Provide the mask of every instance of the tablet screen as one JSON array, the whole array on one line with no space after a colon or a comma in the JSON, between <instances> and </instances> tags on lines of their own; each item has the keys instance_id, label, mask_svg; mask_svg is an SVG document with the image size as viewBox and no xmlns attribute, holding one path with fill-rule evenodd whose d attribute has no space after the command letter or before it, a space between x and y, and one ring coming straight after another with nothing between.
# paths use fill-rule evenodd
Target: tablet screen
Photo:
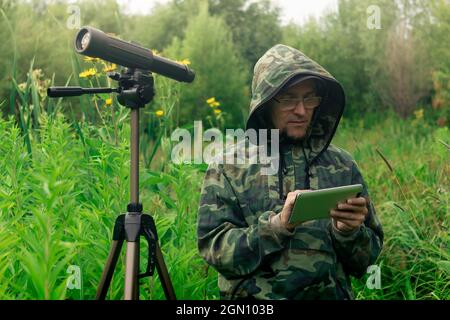
<instances>
[{"instance_id":1,"label":"tablet screen","mask_svg":"<svg viewBox=\"0 0 450 320\"><path fill-rule=\"evenodd\" d=\"M346 201L347 199L357 197L362 192L363 187L360 183L355 185L352 185L316 190L302 192L297 195L293 210L289 222L292 224L297 224L311 220L329 218L330 216L330 210L336 208L338 203L342 201Z\"/></svg>"}]
</instances>

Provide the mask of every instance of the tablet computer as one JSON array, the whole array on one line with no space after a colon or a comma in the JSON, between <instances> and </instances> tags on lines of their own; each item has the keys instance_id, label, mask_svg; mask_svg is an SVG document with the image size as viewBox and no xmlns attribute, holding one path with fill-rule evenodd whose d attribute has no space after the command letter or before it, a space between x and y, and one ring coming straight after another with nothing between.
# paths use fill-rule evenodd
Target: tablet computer
<instances>
[{"instance_id":1,"label":"tablet computer","mask_svg":"<svg viewBox=\"0 0 450 320\"><path fill-rule=\"evenodd\" d=\"M363 189L361 184L352 185L302 192L297 195L289 222L291 224L299 224L311 220L329 218L330 216L330 210L336 208L339 202L344 201L350 198L354 198L359 196Z\"/></svg>"}]
</instances>

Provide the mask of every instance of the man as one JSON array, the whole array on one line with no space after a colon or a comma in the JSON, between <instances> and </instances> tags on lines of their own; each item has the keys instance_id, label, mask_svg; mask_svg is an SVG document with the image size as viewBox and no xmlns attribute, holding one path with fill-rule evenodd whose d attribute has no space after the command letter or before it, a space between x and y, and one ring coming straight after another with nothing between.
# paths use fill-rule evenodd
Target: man
<instances>
[{"instance_id":1,"label":"man","mask_svg":"<svg viewBox=\"0 0 450 320\"><path fill-rule=\"evenodd\" d=\"M325 69L296 49L283 45L277 45L265 53L255 66L252 88L253 95L246 129L280 129L280 158L278 174L266 175L261 173L261 164L211 164L207 171L202 189L198 218L198 245L201 256L219 272L219 288L222 299L248 298L263 299L354 299L349 276L360 277L366 273L367 267L375 262L382 248L383 234L381 226L369 197L367 186L355 162L347 152L330 144L344 110L345 98L343 88ZM361 197L350 199L330 212L330 219L320 219L293 226L288 223L292 210L296 194L302 190L320 189L362 183L364 187Z\"/></svg>"}]
</instances>

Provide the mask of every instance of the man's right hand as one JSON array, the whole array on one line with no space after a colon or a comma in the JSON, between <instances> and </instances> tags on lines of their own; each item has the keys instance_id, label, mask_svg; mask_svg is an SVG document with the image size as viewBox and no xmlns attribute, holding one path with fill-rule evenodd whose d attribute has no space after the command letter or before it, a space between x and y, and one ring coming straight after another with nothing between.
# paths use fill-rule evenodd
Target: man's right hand
<instances>
[{"instance_id":1,"label":"man's right hand","mask_svg":"<svg viewBox=\"0 0 450 320\"><path fill-rule=\"evenodd\" d=\"M281 212L271 217L270 222L272 224L286 229L291 232L293 231L296 225L294 224L290 224L289 222L297 195L301 192L309 191L311 190L296 190L288 193L284 206Z\"/></svg>"}]
</instances>

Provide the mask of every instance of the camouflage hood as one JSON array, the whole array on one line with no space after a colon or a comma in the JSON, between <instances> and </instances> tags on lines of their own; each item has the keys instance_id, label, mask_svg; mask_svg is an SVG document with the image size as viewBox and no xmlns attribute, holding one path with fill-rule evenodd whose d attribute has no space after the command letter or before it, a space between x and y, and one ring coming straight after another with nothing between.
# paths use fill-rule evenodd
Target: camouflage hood
<instances>
[{"instance_id":1,"label":"camouflage hood","mask_svg":"<svg viewBox=\"0 0 450 320\"><path fill-rule=\"evenodd\" d=\"M320 65L298 50L282 44L278 44L267 51L259 60L255 65L252 86L252 100L251 100L249 117L247 121L247 129L251 128L256 129L268 128L267 124L262 120L261 112L269 101L292 79L302 76L315 76L324 81L326 88L326 94L321 104L316 110L308 134L306 141L311 151L311 157L312 161L323 151L328 147L335 133L344 110L345 102L345 95L342 87L336 79Z\"/></svg>"}]
</instances>

